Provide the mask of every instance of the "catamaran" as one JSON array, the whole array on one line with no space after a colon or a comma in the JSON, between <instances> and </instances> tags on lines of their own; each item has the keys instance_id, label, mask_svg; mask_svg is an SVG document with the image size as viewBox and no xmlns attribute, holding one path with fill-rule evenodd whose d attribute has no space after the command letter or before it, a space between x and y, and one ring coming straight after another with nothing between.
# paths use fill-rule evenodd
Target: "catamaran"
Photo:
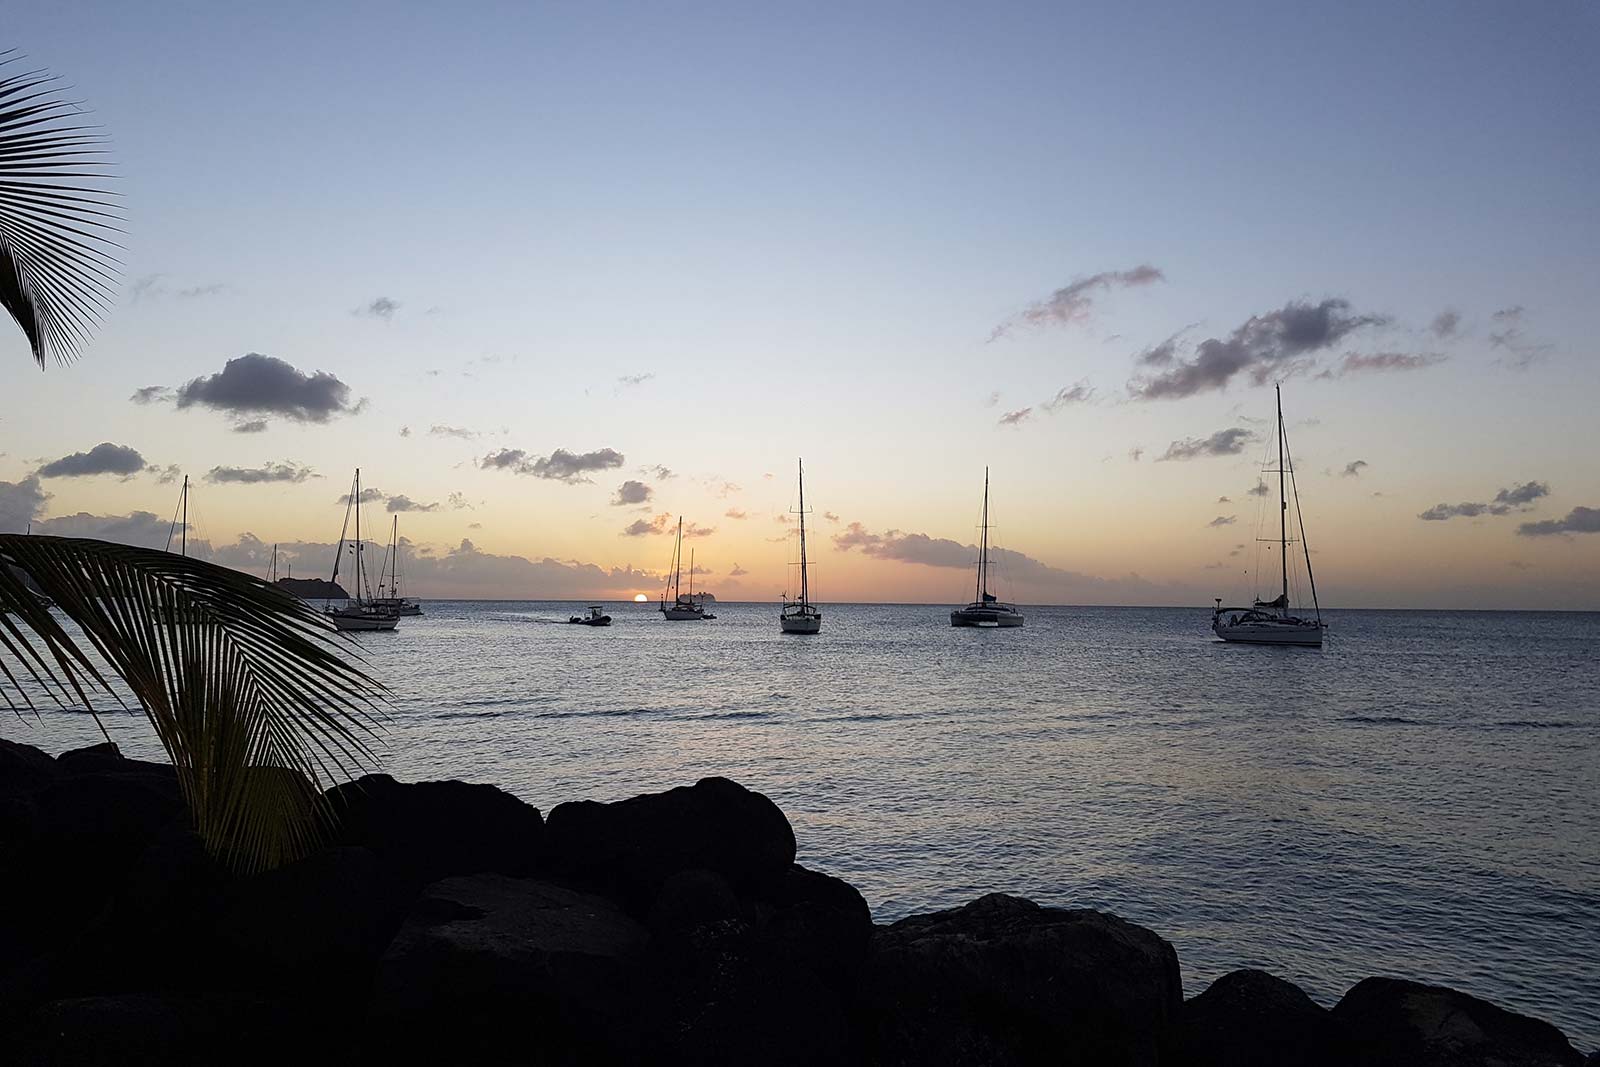
<instances>
[{"instance_id":1,"label":"catamaran","mask_svg":"<svg viewBox=\"0 0 1600 1067\"><path fill-rule=\"evenodd\" d=\"M1281 567L1281 587L1278 596L1270 600L1254 599L1251 607L1225 607L1221 598L1216 598L1212 626L1214 633L1224 641L1247 643L1321 647L1325 625L1321 619L1316 590L1292 466L1288 451L1281 402L1281 387L1276 387L1277 403L1278 472L1280 487L1280 536L1277 540ZM1292 488L1315 617L1309 618L1292 614L1290 606L1288 538L1287 521L1288 498L1286 488Z\"/></svg>"},{"instance_id":2,"label":"catamaran","mask_svg":"<svg viewBox=\"0 0 1600 1067\"><path fill-rule=\"evenodd\" d=\"M397 533L398 529L398 514L393 519L390 542L386 552L376 596L372 602L378 606L393 609L398 615L415 617L423 614L420 604L401 594L401 567Z\"/></svg>"},{"instance_id":3,"label":"catamaran","mask_svg":"<svg viewBox=\"0 0 1600 1067\"><path fill-rule=\"evenodd\" d=\"M989 472L986 466L982 518L982 535L977 570L975 600L964 608L953 609L950 615L952 627L1021 627L1024 623L1024 615L1016 606L1003 603L988 590L989 567L988 505L989 497Z\"/></svg>"},{"instance_id":4,"label":"catamaran","mask_svg":"<svg viewBox=\"0 0 1600 1067\"><path fill-rule=\"evenodd\" d=\"M673 600L669 603L666 598L666 589L663 590L659 609L668 621L698 621L713 617L706 614L702 605L693 596L693 550L691 550L690 593L684 596L680 591L682 534L682 517L680 516L675 544L672 568L673 575L671 585Z\"/></svg>"},{"instance_id":5,"label":"catamaran","mask_svg":"<svg viewBox=\"0 0 1600 1067\"><path fill-rule=\"evenodd\" d=\"M800 578L799 599L790 602L785 594L780 614L780 627L782 633L815 634L820 632L822 613L809 600L808 570L806 548L805 515L803 477L803 461L799 461L799 528Z\"/></svg>"},{"instance_id":6,"label":"catamaran","mask_svg":"<svg viewBox=\"0 0 1600 1067\"><path fill-rule=\"evenodd\" d=\"M338 630L367 632L396 630L400 616L395 609L378 604L369 594L364 565L364 545L361 538L361 502L360 471L357 467L335 559L329 585L336 585L342 560L352 508L355 515L355 538L353 544L355 559L353 580L356 594L341 607L334 607L325 600L324 613Z\"/></svg>"}]
</instances>

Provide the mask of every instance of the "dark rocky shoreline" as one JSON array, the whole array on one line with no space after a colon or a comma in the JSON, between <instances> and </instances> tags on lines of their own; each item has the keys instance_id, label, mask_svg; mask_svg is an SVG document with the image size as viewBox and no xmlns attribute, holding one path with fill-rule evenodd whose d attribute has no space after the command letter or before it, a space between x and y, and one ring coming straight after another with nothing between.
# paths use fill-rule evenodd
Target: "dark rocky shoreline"
<instances>
[{"instance_id":1,"label":"dark rocky shoreline","mask_svg":"<svg viewBox=\"0 0 1600 1067\"><path fill-rule=\"evenodd\" d=\"M1293 985L1259 971L1237 970L1185 1001L1174 948L1151 931L1100 911L1047 907L996 893L959 907L875 927L864 899L846 882L796 865L794 831L770 799L722 778L614 803L572 802L542 813L492 786L451 781L403 784L381 774L329 791L340 829L330 846L297 864L251 878L228 877L190 834L171 767L125 759L105 745L51 757L31 747L0 740L0 1050L12 1064L298 1063L1105 1064L1582 1067L1586 1061L1554 1027L1448 989L1387 978L1366 978L1327 1011Z\"/></svg>"}]
</instances>

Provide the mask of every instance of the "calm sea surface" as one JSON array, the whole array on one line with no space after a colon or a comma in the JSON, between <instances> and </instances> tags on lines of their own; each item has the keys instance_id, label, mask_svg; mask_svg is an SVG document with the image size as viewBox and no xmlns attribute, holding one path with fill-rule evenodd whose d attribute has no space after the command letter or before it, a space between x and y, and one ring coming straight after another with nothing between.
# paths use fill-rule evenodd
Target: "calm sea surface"
<instances>
[{"instance_id":1,"label":"calm sea surface","mask_svg":"<svg viewBox=\"0 0 1600 1067\"><path fill-rule=\"evenodd\" d=\"M1207 610L1031 608L1025 630L953 630L938 606L828 606L821 637L781 636L774 605L717 605L712 623L667 623L648 605L613 606L610 630L564 625L572 604L433 602L395 634L365 638L376 671L397 694L387 738L386 768L403 779L454 777L500 784L545 810L565 799L617 799L719 773L772 796L795 823L801 862L854 882L882 922L1003 889L1051 903L1107 909L1149 926L1176 944L1190 996L1228 969L1254 965L1295 981L1325 1005L1367 974L1391 974L1451 985L1556 1023L1585 1051L1600 1043L1600 613L1335 612L1324 650L1236 647L1212 639ZM54 714L32 729L14 721L4 735L58 750L97 739L86 716ZM130 755L158 756L142 719L112 718L111 731Z\"/></svg>"}]
</instances>

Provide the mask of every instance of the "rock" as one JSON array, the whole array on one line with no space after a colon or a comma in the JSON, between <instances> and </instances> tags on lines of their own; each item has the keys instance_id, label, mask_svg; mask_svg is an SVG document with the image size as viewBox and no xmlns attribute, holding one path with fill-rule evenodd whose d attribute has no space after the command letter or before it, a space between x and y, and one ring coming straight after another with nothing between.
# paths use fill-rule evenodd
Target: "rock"
<instances>
[{"instance_id":1,"label":"rock","mask_svg":"<svg viewBox=\"0 0 1600 1067\"><path fill-rule=\"evenodd\" d=\"M71 775L97 775L112 774L124 776L148 776L176 785L177 779L176 771L172 764L132 759L122 756L119 746L108 741L79 749L66 751L56 757L57 766Z\"/></svg>"},{"instance_id":2,"label":"rock","mask_svg":"<svg viewBox=\"0 0 1600 1067\"><path fill-rule=\"evenodd\" d=\"M62 771L60 765L47 754L33 746L0 739L0 795L31 791L58 777Z\"/></svg>"},{"instance_id":3,"label":"rock","mask_svg":"<svg viewBox=\"0 0 1600 1067\"><path fill-rule=\"evenodd\" d=\"M1182 1007L1181 980L1173 947L1146 929L1097 911L1039 907L1028 900L992 893L960 908L910 917L876 931L863 980L862 1005L873 1033L875 1062L887 1065L1076 1063L1112 1065L1156 1064L1166 1030L1176 1022Z\"/></svg>"},{"instance_id":4,"label":"rock","mask_svg":"<svg viewBox=\"0 0 1600 1067\"><path fill-rule=\"evenodd\" d=\"M336 841L370 849L384 864L419 885L450 877L489 872L521 877L534 871L545 830L539 810L493 786L470 784L452 780L404 784L380 773L338 786L326 794L336 822Z\"/></svg>"},{"instance_id":5,"label":"rock","mask_svg":"<svg viewBox=\"0 0 1600 1067\"><path fill-rule=\"evenodd\" d=\"M185 1064L274 1064L302 1058L305 1052L285 1011L267 1000L239 993L173 994L168 993L88 997L54 1001L37 1009L8 1044L7 1061L21 1067L142 1067L174 1067Z\"/></svg>"},{"instance_id":6,"label":"rock","mask_svg":"<svg viewBox=\"0 0 1600 1067\"><path fill-rule=\"evenodd\" d=\"M1202 993L1183 1004L1176 1043L1182 1063L1191 1067L1274 1067L1281 1064L1297 1064L1306 1067L1339 1067L1350 1062L1351 1056L1343 1029L1326 1010L1309 998L1299 987L1259 970L1243 969L1222 976Z\"/></svg>"},{"instance_id":7,"label":"rock","mask_svg":"<svg viewBox=\"0 0 1600 1067\"><path fill-rule=\"evenodd\" d=\"M1448 988L1389 978L1366 978L1347 992L1333 1010L1333 1017L1347 1027L1365 1063L1378 1067L1581 1067L1583 1060L1557 1028L1547 1023L1505 1010L1474 997Z\"/></svg>"},{"instance_id":8,"label":"rock","mask_svg":"<svg viewBox=\"0 0 1600 1067\"><path fill-rule=\"evenodd\" d=\"M637 914L643 914L673 874L696 869L716 872L740 893L764 893L783 880L795 858L795 835L786 817L770 799L724 778L706 778L693 785L613 803L581 802L562 803L551 812L546 832L546 858L551 872L600 888L624 901Z\"/></svg>"},{"instance_id":9,"label":"rock","mask_svg":"<svg viewBox=\"0 0 1600 1067\"><path fill-rule=\"evenodd\" d=\"M650 938L646 930L607 900L543 882L482 874L448 879L427 887L381 959L372 996L373 1043L409 1062L610 1062L616 1035L633 1028L640 994L635 967Z\"/></svg>"},{"instance_id":10,"label":"rock","mask_svg":"<svg viewBox=\"0 0 1600 1067\"><path fill-rule=\"evenodd\" d=\"M857 889L843 880L794 864L772 895L771 913L763 934L785 958L813 969L831 988L852 999L874 934L869 907Z\"/></svg>"}]
</instances>

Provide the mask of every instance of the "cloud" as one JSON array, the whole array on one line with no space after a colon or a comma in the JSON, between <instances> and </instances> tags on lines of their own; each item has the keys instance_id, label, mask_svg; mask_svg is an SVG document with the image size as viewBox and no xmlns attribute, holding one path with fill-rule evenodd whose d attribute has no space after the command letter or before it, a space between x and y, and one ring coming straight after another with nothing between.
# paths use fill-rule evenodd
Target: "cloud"
<instances>
[{"instance_id":1,"label":"cloud","mask_svg":"<svg viewBox=\"0 0 1600 1067\"><path fill-rule=\"evenodd\" d=\"M619 376L617 379L620 388L627 388L639 386L657 377L653 372L647 372L645 373Z\"/></svg>"},{"instance_id":2,"label":"cloud","mask_svg":"<svg viewBox=\"0 0 1600 1067\"><path fill-rule=\"evenodd\" d=\"M268 427L267 421L263 419L258 419L237 423L232 428L233 432L248 434L265 432Z\"/></svg>"},{"instance_id":3,"label":"cloud","mask_svg":"<svg viewBox=\"0 0 1600 1067\"><path fill-rule=\"evenodd\" d=\"M155 473L159 484L168 484L176 482L182 475L182 470L177 464L170 464L162 468L147 467L148 471Z\"/></svg>"},{"instance_id":4,"label":"cloud","mask_svg":"<svg viewBox=\"0 0 1600 1067\"><path fill-rule=\"evenodd\" d=\"M1328 380L1342 378L1353 374L1395 371L1408 371L1422 369L1445 361L1448 357L1439 353L1423 353L1415 354L1391 352L1369 354L1347 353L1336 367L1326 369L1317 375L1317 379Z\"/></svg>"},{"instance_id":5,"label":"cloud","mask_svg":"<svg viewBox=\"0 0 1600 1067\"><path fill-rule=\"evenodd\" d=\"M250 468L223 466L213 467L204 477L207 482L220 483L255 484L277 482L298 484L316 476L312 469L293 462L269 463L260 467Z\"/></svg>"},{"instance_id":6,"label":"cloud","mask_svg":"<svg viewBox=\"0 0 1600 1067\"><path fill-rule=\"evenodd\" d=\"M1231 515L1223 516L1219 515L1212 520L1206 525L1211 528L1215 528L1227 526L1235 524L1236 520L1236 516Z\"/></svg>"},{"instance_id":7,"label":"cloud","mask_svg":"<svg viewBox=\"0 0 1600 1067\"><path fill-rule=\"evenodd\" d=\"M1218 497L1217 503L1221 504L1232 503L1231 498L1225 495Z\"/></svg>"},{"instance_id":8,"label":"cloud","mask_svg":"<svg viewBox=\"0 0 1600 1067\"><path fill-rule=\"evenodd\" d=\"M1135 362L1140 366L1163 367L1171 365L1176 359L1179 339L1190 330L1194 328L1194 323L1157 344L1146 349L1136 357Z\"/></svg>"},{"instance_id":9,"label":"cloud","mask_svg":"<svg viewBox=\"0 0 1600 1067\"><path fill-rule=\"evenodd\" d=\"M323 371L305 375L284 360L258 353L249 353L228 361L221 372L191 380L176 390L178 409L199 405L235 415L276 415L302 422L324 423L336 415L352 413L357 408L349 400L350 388L334 375Z\"/></svg>"},{"instance_id":10,"label":"cloud","mask_svg":"<svg viewBox=\"0 0 1600 1067\"><path fill-rule=\"evenodd\" d=\"M399 431L399 436L403 438L409 438L411 435L411 428L407 425L403 425Z\"/></svg>"},{"instance_id":11,"label":"cloud","mask_svg":"<svg viewBox=\"0 0 1600 1067\"><path fill-rule=\"evenodd\" d=\"M447 500L449 507L453 510L474 510L472 506L461 492L452 492L448 494Z\"/></svg>"},{"instance_id":12,"label":"cloud","mask_svg":"<svg viewBox=\"0 0 1600 1067\"><path fill-rule=\"evenodd\" d=\"M159 385L152 385L137 389L129 398L134 403L144 405L172 400L174 393L171 388Z\"/></svg>"},{"instance_id":13,"label":"cloud","mask_svg":"<svg viewBox=\"0 0 1600 1067\"><path fill-rule=\"evenodd\" d=\"M655 535L665 532L670 515L666 513L660 513L649 519L637 519L622 530L622 535L633 537Z\"/></svg>"},{"instance_id":14,"label":"cloud","mask_svg":"<svg viewBox=\"0 0 1600 1067\"><path fill-rule=\"evenodd\" d=\"M1007 425L1018 426L1030 417L1033 409L1029 406L1020 409L1004 413L998 421L998 425Z\"/></svg>"},{"instance_id":15,"label":"cloud","mask_svg":"<svg viewBox=\"0 0 1600 1067\"><path fill-rule=\"evenodd\" d=\"M353 312L359 316L374 317L389 321L400 307L400 303L385 296L380 296Z\"/></svg>"},{"instance_id":16,"label":"cloud","mask_svg":"<svg viewBox=\"0 0 1600 1067\"><path fill-rule=\"evenodd\" d=\"M983 407L993 408L999 404L1002 394L998 391L991 391L986 398Z\"/></svg>"},{"instance_id":17,"label":"cloud","mask_svg":"<svg viewBox=\"0 0 1600 1067\"><path fill-rule=\"evenodd\" d=\"M45 464L36 473L42 478L79 477L107 474L130 476L145 469L147 465L141 454L131 447L102 442L86 452L77 452Z\"/></svg>"},{"instance_id":18,"label":"cloud","mask_svg":"<svg viewBox=\"0 0 1600 1067\"><path fill-rule=\"evenodd\" d=\"M531 458L522 449L502 449L485 455L478 465L483 469L495 469L510 470L514 473L574 484L588 484L591 480L585 474L620 467L625 460L622 454L610 448L584 453L574 453L559 447L548 456Z\"/></svg>"},{"instance_id":19,"label":"cloud","mask_svg":"<svg viewBox=\"0 0 1600 1067\"><path fill-rule=\"evenodd\" d=\"M623 482L617 490L614 498L611 502L613 506L623 506L647 503L653 495L654 490L649 485L637 480L630 479Z\"/></svg>"},{"instance_id":20,"label":"cloud","mask_svg":"<svg viewBox=\"0 0 1600 1067\"><path fill-rule=\"evenodd\" d=\"M1518 527L1518 534L1524 536L1544 536L1562 534L1589 533L1600 533L1600 508L1576 506L1564 518L1523 523Z\"/></svg>"},{"instance_id":21,"label":"cloud","mask_svg":"<svg viewBox=\"0 0 1600 1067\"><path fill-rule=\"evenodd\" d=\"M414 501L404 494L397 494L388 497L385 509L387 513L416 512L436 512L442 507L438 502L424 503Z\"/></svg>"},{"instance_id":22,"label":"cloud","mask_svg":"<svg viewBox=\"0 0 1600 1067\"><path fill-rule=\"evenodd\" d=\"M1362 328L1386 324L1384 316L1352 314L1349 301L1329 298L1316 304L1292 301L1277 310L1249 318L1225 339L1210 338L1197 345L1190 361L1173 360L1158 372L1134 378L1128 385L1133 398L1147 400L1181 398L1227 387L1236 376L1245 372L1254 384L1263 384L1275 374L1292 370L1296 360L1326 350Z\"/></svg>"},{"instance_id":23,"label":"cloud","mask_svg":"<svg viewBox=\"0 0 1600 1067\"><path fill-rule=\"evenodd\" d=\"M1365 460L1358 459L1347 463L1341 474L1342 477L1357 477L1361 474L1362 470L1370 466Z\"/></svg>"},{"instance_id":24,"label":"cloud","mask_svg":"<svg viewBox=\"0 0 1600 1067\"><path fill-rule=\"evenodd\" d=\"M1500 490L1494 499L1497 503L1520 507L1528 505L1538 499L1549 495L1550 489L1547 484L1536 481L1530 481L1522 484L1515 484L1510 488Z\"/></svg>"},{"instance_id":25,"label":"cloud","mask_svg":"<svg viewBox=\"0 0 1600 1067\"><path fill-rule=\"evenodd\" d=\"M1455 517L1478 517L1485 514L1502 515L1507 514L1510 510L1508 506L1471 502L1464 502L1457 504L1438 504L1418 514L1418 518L1427 521L1445 521Z\"/></svg>"},{"instance_id":26,"label":"cloud","mask_svg":"<svg viewBox=\"0 0 1600 1067\"><path fill-rule=\"evenodd\" d=\"M1520 304L1498 310L1490 316L1496 326L1488 335L1490 346L1509 353L1508 365L1516 369L1527 369L1552 349L1553 345L1531 343L1527 341L1522 325L1525 310Z\"/></svg>"},{"instance_id":27,"label":"cloud","mask_svg":"<svg viewBox=\"0 0 1600 1067\"><path fill-rule=\"evenodd\" d=\"M383 491L375 488L365 488L360 491L359 502L363 504L370 503L385 499L386 495ZM347 493L337 498L335 502L340 505L347 506L351 503L352 498L351 494Z\"/></svg>"},{"instance_id":28,"label":"cloud","mask_svg":"<svg viewBox=\"0 0 1600 1067\"><path fill-rule=\"evenodd\" d=\"M725 499L730 496L742 492L742 487L735 483L714 478L706 483L708 489L714 491L719 498Z\"/></svg>"},{"instance_id":29,"label":"cloud","mask_svg":"<svg viewBox=\"0 0 1600 1067\"><path fill-rule=\"evenodd\" d=\"M1075 404L1085 403L1092 399L1094 390L1088 386L1087 380L1082 380L1068 387L1061 388L1052 398L1041 403L1042 410L1052 413L1064 407Z\"/></svg>"},{"instance_id":30,"label":"cloud","mask_svg":"<svg viewBox=\"0 0 1600 1067\"><path fill-rule=\"evenodd\" d=\"M42 489L38 477L31 474L17 482L0 482L0 532L23 532L42 510L50 495Z\"/></svg>"},{"instance_id":31,"label":"cloud","mask_svg":"<svg viewBox=\"0 0 1600 1067\"><path fill-rule=\"evenodd\" d=\"M1116 288L1138 287L1164 280L1164 274L1158 269L1147 264L1124 271L1101 272L1076 281L1054 292L1049 298L1031 305L994 329L989 338L991 342L1007 334L1016 325L1038 327L1083 322L1088 318L1098 294Z\"/></svg>"},{"instance_id":32,"label":"cloud","mask_svg":"<svg viewBox=\"0 0 1600 1067\"><path fill-rule=\"evenodd\" d=\"M733 578L741 577L747 575L749 572L741 567L736 561L732 568L728 573L728 577Z\"/></svg>"},{"instance_id":33,"label":"cloud","mask_svg":"<svg viewBox=\"0 0 1600 1067\"><path fill-rule=\"evenodd\" d=\"M148 548L165 549L170 533L176 549L177 532L172 521L144 511L136 511L124 516L94 515L84 512L34 522L33 533L54 536L88 538ZM205 559L211 557L210 544L190 536L187 546L190 555ZM194 527L190 524L191 536Z\"/></svg>"},{"instance_id":34,"label":"cloud","mask_svg":"<svg viewBox=\"0 0 1600 1067\"><path fill-rule=\"evenodd\" d=\"M1218 431L1205 438L1189 438L1171 443L1166 451L1157 461L1186 460L1200 457L1234 455L1241 453L1245 444L1257 437L1253 431L1242 427L1234 427Z\"/></svg>"},{"instance_id":35,"label":"cloud","mask_svg":"<svg viewBox=\"0 0 1600 1067\"><path fill-rule=\"evenodd\" d=\"M1264 481L1258 481L1256 485L1247 490L1248 495L1261 497L1269 495L1270 490Z\"/></svg>"},{"instance_id":36,"label":"cloud","mask_svg":"<svg viewBox=\"0 0 1600 1067\"><path fill-rule=\"evenodd\" d=\"M717 532L717 528L713 527L701 527L691 522L684 525L683 530L683 534L684 538L703 538L711 536Z\"/></svg>"},{"instance_id":37,"label":"cloud","mask_svg":"<svg viewBox=\"0 0 1600 1067\"><path fill-rule=\"evenodd\" d=\"M675 472L665 466L657 464L652 466L643 467L639 468L639 473L653 476L659 481L664 481L676 477Z\"/></svg>"},{"instance_id":38,"label":"cloud","mask_svg":"<svg viewBox=\"0 0 1600 1067\"><path fill-rule=\"evenodd\" d=\"M428 435L434 437L452 437L467 440L472 440L480 437L479 433L463 427L456 427L447 425L435 424L428 429Z\"/></svg>"},{"instance_id":39,"label":"cloud","mask_svg":"<svg viewBox=\"0 0 1600 1067\"><path fill-rule=\"evenodd\" d=\"M725 517L737 520L745 520L748 516L746 511L736 508L729 507L725 512Z\"/></svg>"},{"instance_id":40,"label":"cloud","mask_svg":"<svg viewBox=\"0 0 1600 1067\"><path fill-rule=\"evenodd\" d=\"M137 303L148 297L159 295L165 291L164 287L160 286L159 282L164 275L160 273L153 273L138 277L130 285L130 294L133 302Z\"/></svg>"},{"instance_id":41,"label":"cloud","mask_svg":"<svg viewBox=\"0 0 1600 1067\"><path fill-rule=\"evenodd\" d=\"M1459 331L1461 316L1456 310L1446 309L1438 314L1432 321L1428 330L1437 338L1441 340L1447 340L1456 336Z\"/></svg>"},{"instance_id":42,"label":"cloud","mask_svg":"<svg viewBox=\"0 0 1600 1067\"><path fill-rule=\"evenodd\" d=\"M1145 451L1141 446L1134 446L1129 449L1128 454L1131 462L1140 462Z\"/></svg>"},{"instance_id":43,"label":"cloud","mask_svg":"<svg viewBox=\"0 0 1600 1067\"><path fill-rule=\"evenodd\" d=\"M227 286L221 282L189 287L177 290L176 295L181 299L195 299L219 294L226 290Z\"/></svg>"},{"instance_id":44,"label":"cloud","mask_svg":"<svg viewBox=\"0 0 1600 1067\"><path fill-rule=\"evenodd\" d=\"M828 522L837 524L840 520L840 516L830 511L824 511L822 517Z\"/></svg>"}]
</instances>

